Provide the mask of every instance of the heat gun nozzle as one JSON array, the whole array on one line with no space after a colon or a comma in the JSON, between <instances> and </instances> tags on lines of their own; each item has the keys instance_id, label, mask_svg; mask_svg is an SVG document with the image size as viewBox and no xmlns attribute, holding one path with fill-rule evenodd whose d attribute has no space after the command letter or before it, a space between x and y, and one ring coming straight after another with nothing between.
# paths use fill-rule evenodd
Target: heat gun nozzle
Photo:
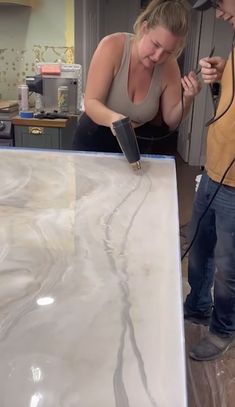
<instances>
[{"instance_id":1,"label":"heat gun nozzle","mask_svg":"<svg viewBox=\"0 0 235 407\"><path fill-rule=\"evenodd\" d=\"M141 162L139 161L135 161L137 162L131 163L132 168L135 170L140 170L141 168Z\"/></svg>"},{"instance_id":2,"label":"heat gun nozzle","mask_svg":"<svg viewBox=\"0 0 235 407\"><path fill-rule=\"evenodd\" d=\"M131 165L136 170L141 168L140 159L140 154L136 136L129 117L124 118L116 121L112 123L118 142L127 160Z\"/></svg>"}]
</instances>

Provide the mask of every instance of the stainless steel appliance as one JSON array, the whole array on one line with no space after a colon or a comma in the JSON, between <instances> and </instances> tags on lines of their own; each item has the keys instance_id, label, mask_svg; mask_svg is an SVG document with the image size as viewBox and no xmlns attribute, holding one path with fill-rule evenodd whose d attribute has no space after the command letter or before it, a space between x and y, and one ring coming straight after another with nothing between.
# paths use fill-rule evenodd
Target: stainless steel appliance
<instances>
[{"instance_id":1,"label":"stainless steel appliance","mask_svg":"<svg viewBox=\"0 0 235 407\"><path fill-rule=\"evenodd\" d=\"M26 76L26 83L29 88L29 92L35 92L35 110L38 111L50 112L59 111L58 100L58 89L62 86L66 86L68 89L68 114L77 114L81 111L82 89L82 68L80 64L45 63L36 63L36 76Z\"/></svg>"},{"instance_id":2,"label":"stainless steel appliance","mask_svg":"<svg viewBox=\"0 0 235 407\"><path fill-rule=\"evenodd\" d=\"M1 99L0 102L0 146L4 146L6 147L10 146L14 146L14 128L11 119L18 114L18 105L17 101L11 100L5 100Z\"/></svg>"},{"instance_id":3,"label":"stainless steel appliance","mask_svg":"<svg viewBox=\"0 0 235 407\"><path fill-rule=\"evenodd\" d=\"M5 147L14 146L14 139L13 126L10 120L1 119L1 113L0 115L0 145L1 147Z\"/></svg>"}]
</instances>

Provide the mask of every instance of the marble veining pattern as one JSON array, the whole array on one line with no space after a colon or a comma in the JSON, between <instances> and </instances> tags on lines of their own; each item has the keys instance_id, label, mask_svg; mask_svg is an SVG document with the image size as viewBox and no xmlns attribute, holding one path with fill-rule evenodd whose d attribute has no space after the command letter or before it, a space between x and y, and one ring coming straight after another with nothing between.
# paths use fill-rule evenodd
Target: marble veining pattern
<instances>
[{"instance_id":1,"label":"marble veining pattern","mask_svg":"<svg viewBox=\"0 0 235 407\"><path fill-rule=\"evenodd\" d=\"M122 156L83 154L65 152L13 149L0 151L0 361L0 407L186 407L185 367L178 227L177 197L174 160L170 158L143 158L142 172L134 173Z\"/></svg>"}]
</instances>

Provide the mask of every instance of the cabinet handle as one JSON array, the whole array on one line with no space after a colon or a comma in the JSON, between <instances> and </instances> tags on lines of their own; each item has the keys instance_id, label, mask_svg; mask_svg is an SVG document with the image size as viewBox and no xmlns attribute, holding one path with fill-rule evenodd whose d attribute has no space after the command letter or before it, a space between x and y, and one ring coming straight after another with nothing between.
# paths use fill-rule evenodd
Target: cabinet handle
<instances>
[{"instance_id":1,"label":"cabinet handle","mask_svg":"<svg viewBox=\"0 0 235 407\"><path fill-rule=\"evenodd\" d=\"M44 132L44 128L42 127L29 127L29 134L38 135L42 135Z\"/></svg>"}]
</instances>

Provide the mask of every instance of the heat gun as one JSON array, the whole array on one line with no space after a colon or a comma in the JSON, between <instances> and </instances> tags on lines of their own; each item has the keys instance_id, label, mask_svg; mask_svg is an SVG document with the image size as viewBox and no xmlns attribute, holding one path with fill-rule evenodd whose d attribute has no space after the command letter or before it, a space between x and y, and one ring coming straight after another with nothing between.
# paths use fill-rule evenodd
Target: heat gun
<instances>
[{"instance_id":1,"label":"heat gun","mask_svg":"<svg viewBox=\"0 0 235 407\"><path fill-rule=\"evenodd\" d=\"M128 161L135 170L141 169L140 154L138 145L135 132L133 128L129 116L124 118L116 121L112 123L113 128L115 132L116 137L121 149Z\"/></svg>"}]
</instances>

